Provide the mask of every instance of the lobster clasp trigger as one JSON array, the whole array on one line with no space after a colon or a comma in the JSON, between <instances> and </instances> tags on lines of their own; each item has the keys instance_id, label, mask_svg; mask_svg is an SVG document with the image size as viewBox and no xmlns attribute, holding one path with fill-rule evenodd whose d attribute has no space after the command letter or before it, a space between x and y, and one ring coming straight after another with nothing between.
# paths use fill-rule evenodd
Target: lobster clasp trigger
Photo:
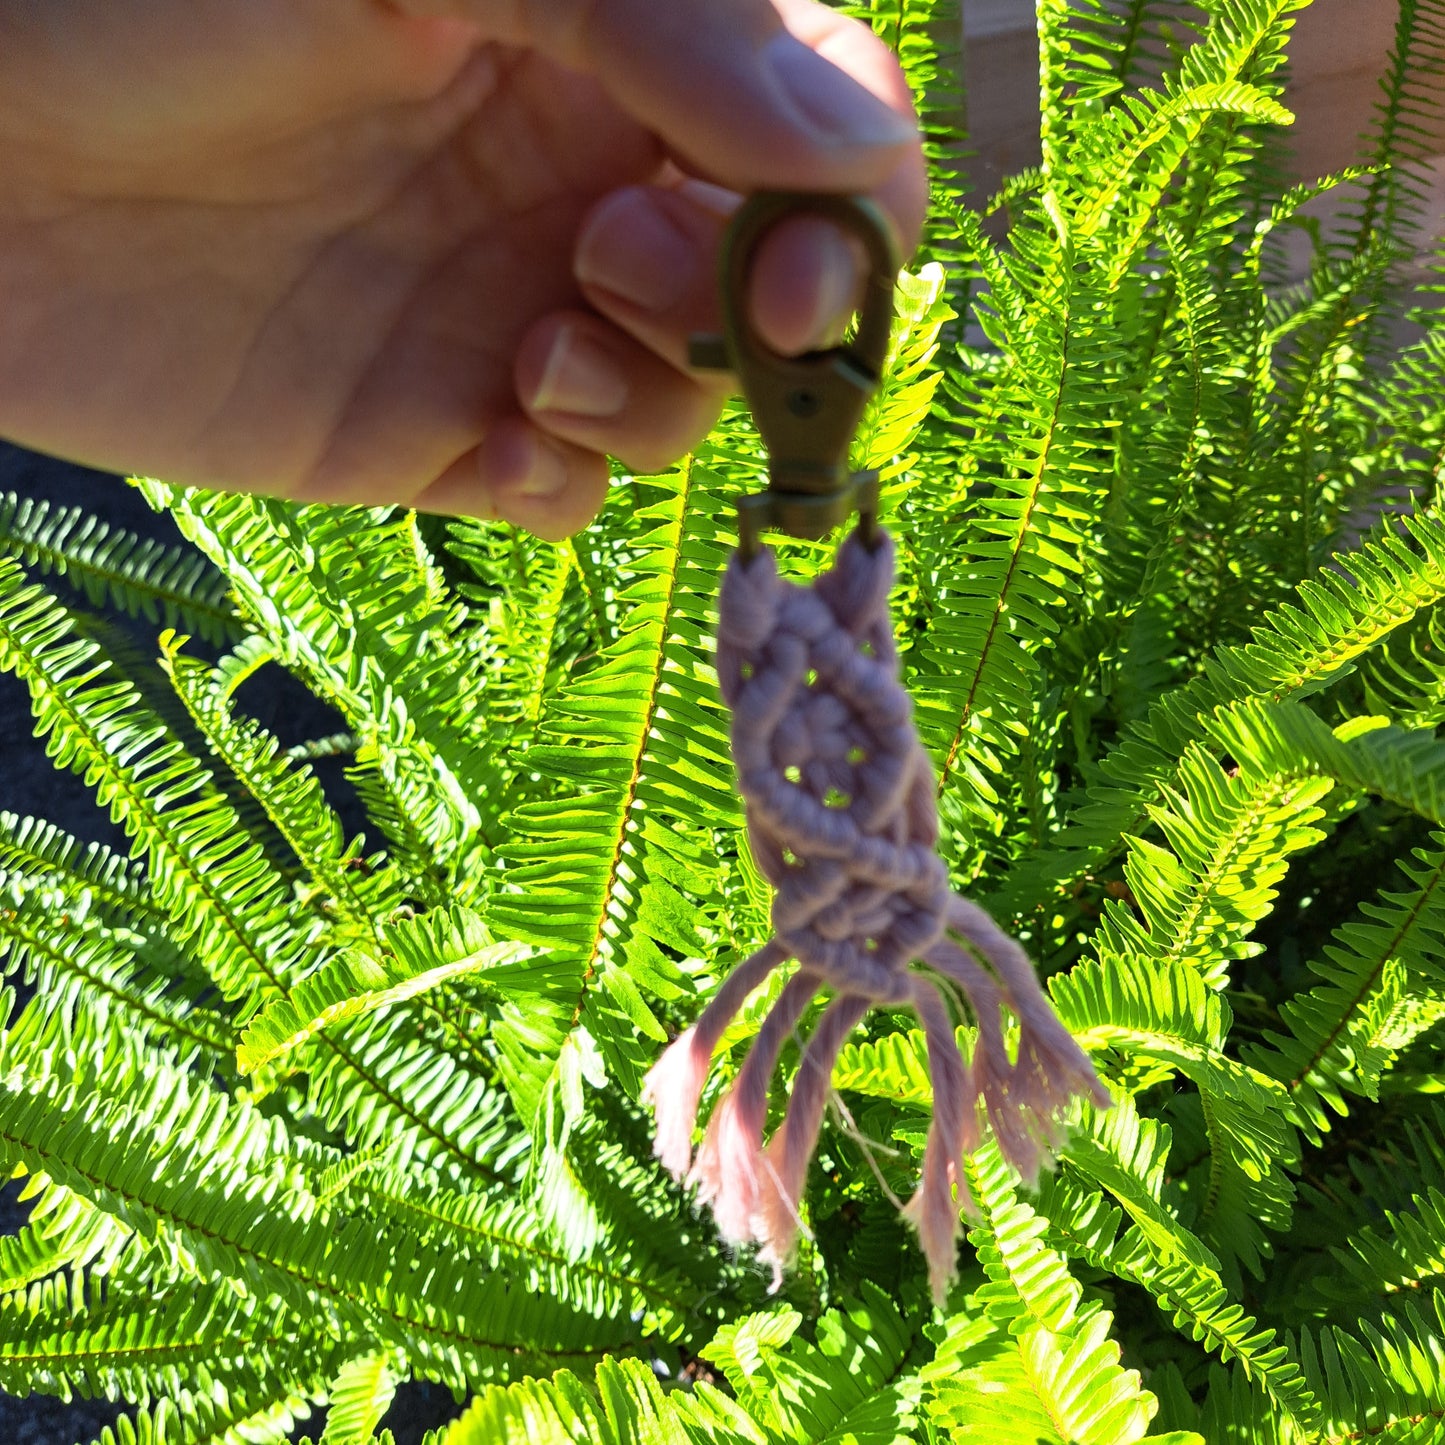
<instances>
[{"instance_id":1,"label":"lobster clasp trigger","mask_svg":"<svg viewBox=\"0 0 1445 1445\"><path fill-rule=\"evenodd\" d=\"M753 195L738 210L724 239L720 266L724 335L692 337L689 356L694 367L735 370L769 455L769 490L739 500L740 554L746 562L756 551L762 530L772 528L796 537L821 539L858 509L863 540L871 545L879 495L877 473L849 471L849 451L865 406L879 382L890 338L896 279L900 264L891 226L879 207L865 198L831 194L764 192ZM800 213L825 218L861 240L869 266L855 337L841 345L791 358L764 345L747 318L748 284L758 244L777 222Z\"/></svg>"}]
</instances>

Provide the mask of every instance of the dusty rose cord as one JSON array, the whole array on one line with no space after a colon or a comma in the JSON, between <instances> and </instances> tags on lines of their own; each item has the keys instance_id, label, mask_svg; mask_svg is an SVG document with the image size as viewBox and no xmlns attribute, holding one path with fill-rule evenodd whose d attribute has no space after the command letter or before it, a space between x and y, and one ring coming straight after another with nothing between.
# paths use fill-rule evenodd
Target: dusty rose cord
<instances>
[{"instance_id":1,"label":"dusty rose cord","mask_svg":"<svg viewBox=\"0 0 1445 1445\"><path fill-rule=\"evenodd\" d=\"M921 1019L928 1049L935 1101L920 1185L904 1212L920 1233L935 1297L941 1299L954 1274L959 1208L972 1209L959 1163L980 1141L980 1114L987 1118L1004 1153L1030 1183L1060 1137L1060 1118L1075 1093L1110 1102L1084 1053L1055 1017L1025 953L984 911L953 893L938 855L934 774L911 721L911 704L900 682L887 600L893 577L893 543L883 532L871 553L854 533L842 546L832 569L804 588L780 580L772 552L763 548L746 566L734 555L722 585L717 663L722 694L732 710L732 745L754 858L775 888L773 940L734 970L695 1024L671 1045L647 1077L643 1096L656 1109L658 1157L677 1178L691 1177L727 1240L756 1243L779 1279L797 1238L801 1192L823 1116L834 1062L849 1034L874 1004L910 1005ZM713 1050L748 995L788 958L799 965L765 1020L738 1077L712 1116L694 1162L691 1137ZM834 993L803 1054L784 1121L764 1148L768 1085L781 1049L822 987ZM968 1065L957 1049L944 990L916 961L965 994L979 1029ZM1017 1058L1011 1061L1005 1044L1003 1006L1020 1020Z\"/></svg>"}]
</instances>

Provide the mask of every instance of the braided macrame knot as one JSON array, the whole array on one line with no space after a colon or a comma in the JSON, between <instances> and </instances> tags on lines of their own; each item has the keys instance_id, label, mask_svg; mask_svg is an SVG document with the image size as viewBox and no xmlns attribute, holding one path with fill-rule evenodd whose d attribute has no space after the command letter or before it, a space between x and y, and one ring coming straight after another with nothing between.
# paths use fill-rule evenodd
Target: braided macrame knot
<instances>
[{"instance_id":1,"label":"braided macrame knot","mask_svg":"<svg viewBox=\"0 0 1445 1445\"><path fill-rule=\"evenodd\" d=\"M1061 1140L1062 1117L1075 1093L1106 1107L1110 1099L1081 1049L1056 1019L1025 953L986 913L953 892L936 851L935 779L912 722L910 701L900 682L888 602L893 573L892 541L885 534L871 553L855 534L842 545L833 568L806 588L780 580L772 552L764 548L746 567L734 555L721 588L717 665L723 697L732 710L732 745L753 856L776 890L772 939L726 978L699 1020L672 1044L646 1078L644 1097L656 1110L658 1156L676 1178L691 1177L728 1240L757 1243L779 1282L800 1228L799 1203L840 1048L872 1005L909 1005L918 1014L926 1039L935 1100L920 1185L904 1213L918 1231L939 1300L953 1277L960 1206L972 1213L960 1160L981 1142L981 1115L989 1121L1004 1153L1029 1183ZM748 995L789 958L799 965L770 1011L730 1091L714 1111L694 1162L691 1143L699 1101L716 1044ZM833 993L804 1050L785 1118L764 1148L768 1085L781 1051L822 986ZM978 1028L969 1064L959 1054L944 988L962 988ZM1005 1004L1020 1022L1016 1057L1011 1060L1004 1034Z\"/></svg>"}]
</instances>

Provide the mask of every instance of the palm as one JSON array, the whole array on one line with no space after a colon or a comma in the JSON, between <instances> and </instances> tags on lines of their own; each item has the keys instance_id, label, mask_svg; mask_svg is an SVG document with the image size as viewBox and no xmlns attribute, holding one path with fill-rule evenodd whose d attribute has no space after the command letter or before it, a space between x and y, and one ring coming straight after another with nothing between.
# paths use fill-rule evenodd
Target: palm
<instances>
[{"instance_id":1,"label":"palm","mask_svg":"<svg viewBox=\"0 0 1445 1445\"><path fill-rule=\"evenodd\" d=\"M5 227L3 245L32 253L22 347L2 356L28 438L174 480L358 499L409 499L473 447L490 413L512 407L511 363L521 336L541 314L578 301L569 265L580 216L600 194L657 170L656 145L585 80L532 55L478 42L464 28L399 20L360 8L338 28L334 6L252 5L233 37L222 70L195 76L193 110L177 110L173 91L152 111L117 56L126 88L71 98L114 111L90 131L107 137L104 150L53 157L56 174L30 177L43 206L77 175L82 185L38 224ZM135 17L149 30L167 24L154 4ZM64 101L35 81L36 110ZM126 36L139 62L148 37ZM157 397L163 396L166 425L156 429Z\"/></svg>"},{"instance_id":2,"label":"palm","mask_svg":"<svg viewBox=\"0 0 1445 1445\"><path fill-rule=\"evenodd\" d=\"M872 191L897 219L905 243L918 232L925 186L903 78L871 30L809 0L389 0L0 0L0 431L26 444L106 468L151 473L174 481L332 501L394 503L498 515L554 538L583 526L602 500L610 453L638 471L665 466L705 434L721 404L716 384L686 370L686 334L715 320L714 264L727 196L665 170L664 145L735 186ZM856 267L846 243L815 219L764 247L753 282L755 316L774 345L801 350L847 313ZM404 16L402 6L466 13L469 21Z\"/></svg>"}]
</instances>

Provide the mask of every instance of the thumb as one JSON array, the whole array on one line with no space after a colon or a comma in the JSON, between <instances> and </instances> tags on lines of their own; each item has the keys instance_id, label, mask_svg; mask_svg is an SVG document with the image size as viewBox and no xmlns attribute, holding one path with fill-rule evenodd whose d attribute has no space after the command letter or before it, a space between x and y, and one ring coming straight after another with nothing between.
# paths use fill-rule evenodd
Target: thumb
<instances>
[{"instance_id":1,"label":"thumb","mask_svg":"<svg viewBox=\"0 0 1445 1445\"><path fill-rule=\"evenodd\" d=\"M884 184L919 143L904 84L889 53L868 28L817 5L784 0L792 30L767 0L523 0L524 27L535 46L565 65L592 74L623 110L653 131L686 169L742 192L764 187L818 190L870 190ZM891 106L853 75L865 75L895 100ZM825 47L847 70L818 53Z\"/></svg>"}]
</instances>

